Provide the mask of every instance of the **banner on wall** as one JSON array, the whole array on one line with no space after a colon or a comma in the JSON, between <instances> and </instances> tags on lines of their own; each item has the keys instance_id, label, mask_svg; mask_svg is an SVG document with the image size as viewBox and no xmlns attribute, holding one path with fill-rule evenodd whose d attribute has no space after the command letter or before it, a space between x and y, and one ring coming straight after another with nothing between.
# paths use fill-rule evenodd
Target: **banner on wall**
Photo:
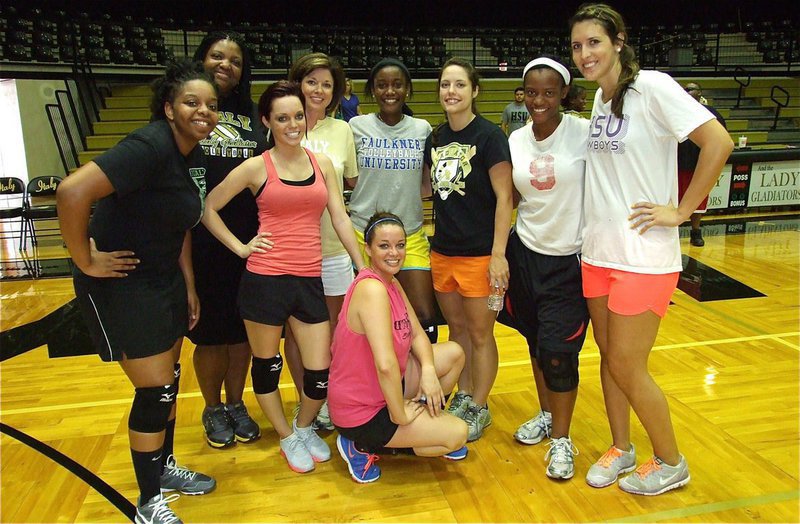
<instances>
[{"instance_id":1,"label":"banner on wall","mask_svg":"<svg viewBox=\"0 0 800 524\"><path fill-rule=\"evenodd\" d=\"M707 209L723 209L728 207L731 184L731 174L732 168L731 164L726 164L723 168L720 176L715 185L712 189L709 195Z\"/></svg>"},{"instance_id":2,"label":"banner on wall","mask_svg":"<svg viewBox=\"0 0 800 524\"><path fill-rule=\"evenodd\" d=\"M800 160L788 160L784 161L764 162L753 162L750 172L750 179L748 199L748 206L752 207L780 205L795 205L800 204Z\"/></svg>"}]
</instances>

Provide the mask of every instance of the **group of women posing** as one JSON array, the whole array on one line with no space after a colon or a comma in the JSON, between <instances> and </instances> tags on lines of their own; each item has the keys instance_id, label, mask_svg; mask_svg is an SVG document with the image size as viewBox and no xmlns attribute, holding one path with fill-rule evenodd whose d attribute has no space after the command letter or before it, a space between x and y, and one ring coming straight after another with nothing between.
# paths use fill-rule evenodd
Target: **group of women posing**
<instances>
[{"instance_id":1,"label":"group of women posing","mask_svg":"<svg viewBox=\"0 0 800 524\"><path fill-rule=\"evenodd\" d=\"M466 457L465 441L478 439L491 421L487 399L497 373L498 355L493 333L496 312L487 307L488 295L508 289L505 309L529 344L541 411L517 430L515 439L531 445L551 436L547 476L566 480L574 475L570 422L577 395L579 353L590 317L601 354L601 376L613 446L588 470L587 483L602 488L637 466L628 417L632 406L650 437L655 455L619 483L626 492L653 495L687 484L690 472L676 444L665 397L647 371L647 360L681 268L677 229L711 188L733 144L716 120L665 74L638 70L621 16L603 3L583 5L570 21L573 61L585 78L598 84L590 122L558 112L572 82L567 66L548 56L530 61L523 74L526 103L533 121L506 139L499 128L477 114L478 74L469 62L453 57L442 66L437 84L446 121L435 129L403 111L413 87L408 69L396 59L383 59L369 72L366 95L376 100L379 112L342 121L329 116L344 90L344 74L335 60L316 52L295 62L288 79L268 86L255 109L249 95L250 64L241 37L222 33L209 35L197 51L197 63L176 63L155 86L154 121L69 177L59 188L58 204L63 236L75 262L75 289L102 358L118 361L136 389L129 425L132 460L140 488L137 522L176 521L161 490L200 494L215 489L214 479L177 466L172 454L181 339L187 333L197 345L193 359L206 405L202 420L210 446L257 440L261 432L240 401L251 356L253 388L261 408L280 437L280 449L293 471L307 472L331 454L312 426L327 398L330 412L317 423L338 429L337 448L356 482L372 482L380 476L375 454L386 447L457 460ZM687 137L702 148L695 176L682 201L676 203L675 144ZM283 363L278 347L285 328L287 358L301 401L293 422L285 420L278 384ZM423 227L421 196L433 194L436 231L429 246ZM448 325L451 341L435 344L436 301ZM342 200L342 179L354 187L349 218ZM509 235L514 196L520 200L516 224Z\"/></svg>"}]
</instances>

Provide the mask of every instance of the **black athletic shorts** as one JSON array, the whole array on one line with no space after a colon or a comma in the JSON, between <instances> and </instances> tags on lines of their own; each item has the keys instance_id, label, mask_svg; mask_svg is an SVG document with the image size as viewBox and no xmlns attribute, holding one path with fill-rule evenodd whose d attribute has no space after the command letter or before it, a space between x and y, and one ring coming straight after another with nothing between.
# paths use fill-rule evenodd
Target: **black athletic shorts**
<instances>
[{"instance_id":1,"label":"black athletic shorts","mask_svg":"<svg viewBox=\"0 0 800 524\"><path fill-rule=\"evenodd\" d=\"M364 424L351 428L344 428L337 426L335 427L342 436L353 441L358 449L371 453L375 453L385 446L393 437L399 426L390 420L388 406L384 406L374 417Z\"/></svg>"},{"instance_id":2,"label":"black athletic shorts","mask_svg":"<svg viewBox=\"0 0 800 524\"><path fill-rule=\"evenodd\" d=\"M507 291L506 312L512 317L515 327L526 339L533 357L537 357L539 349L556 352L578 353L583 346L589 321L589 315L582 288L580 255L554 256L541 254L528 249L521 241L515 231L509 237L506 255L510 269L509 287Z\"/></svg>"},{"instance_id":3,"label":"black athletic shorts","mask_svg":"<svg viewBox=\"0 0 800 524\"><path fill-rule=\"evenodd\" d=\"M172 274L147 279L113 278L102 279L76 275L73 280L78 303L83 314L93 343L103 361L119 361L125 356L130 359L142 358L162 353L170 349L178 339L187 333L189 322L187 292L183 275L177 267Z\"/></svg>"},{"instance_id":4,"label":"black athletic shorts","mask_svg":"<svg viewBox=\"0 0 800 524\"><path fill-rule=\"evenodd\" d=\"M247 336L237 303L237 296L241 277L247 261L239 257L219 242L199 242L193 245L192 255L196 290L200 301L201 311L199 323L187 334L193 343L201 345L223 345L243 343L247 341Z\"/></svg>"},{"instance_id":5,"label":"black athletic shorts","mask_svg":"<svg viewBox=\"0 0 800 524\"><path fill-rule=\"evenodd\" d=\"M239 311L243 319L272 326L282 326L290 316L309 324L324 322L330 320L325 299L321 277L302 277L290 275L259 275L245 269L241 279L238 295Z\"/></svg>"}]
</instances>

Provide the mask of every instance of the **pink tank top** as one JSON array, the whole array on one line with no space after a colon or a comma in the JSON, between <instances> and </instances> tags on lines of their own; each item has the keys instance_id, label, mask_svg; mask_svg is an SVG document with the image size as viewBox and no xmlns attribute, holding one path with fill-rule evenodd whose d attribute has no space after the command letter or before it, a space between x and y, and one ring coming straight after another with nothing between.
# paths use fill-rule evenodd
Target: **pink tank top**
<instances>
[{"instance_id":1,"label":"pink tank top","mask_svg":"<svg viewBox=\"0 0 800 524\"><path fill-rule=\"evenodd\" d=\"M368 278L376 279L384 284L389 295L393 330L394 349L402 376L405 372L412 339L412 331L406 304L400 291L395 283L385 284L372 269L364 269L359 273L347 292L333 338L331 350L332 358L329 378L328 401L329 411L334 424L341 427L350 428L364 424L376 415L386 404L379 382L372 352L366 335L353 332L347 324L347 315L353 291L359 282Z\"/></svg>"},{"instance_id":2,"label":"pink tank top","mask_svg":"<svg viewBox=\"0 0 800 524\"><path fill-rule=\"evenodd\" d=\"M315 179L311 185L300 186L287 184L280 179L268 150L262 154L266 167L267 177L265 185L256 198L259 222L259 232L272 232L273 248L263 253L253 253L247 260L247 270L253 273L264 275L289 275L307 277L319 277L321 273L322 254L321 249L320 222L322 213L327 204L327 190L324 177L312 152L304 148L311 162Z\"/></svg>"}]
</instances>

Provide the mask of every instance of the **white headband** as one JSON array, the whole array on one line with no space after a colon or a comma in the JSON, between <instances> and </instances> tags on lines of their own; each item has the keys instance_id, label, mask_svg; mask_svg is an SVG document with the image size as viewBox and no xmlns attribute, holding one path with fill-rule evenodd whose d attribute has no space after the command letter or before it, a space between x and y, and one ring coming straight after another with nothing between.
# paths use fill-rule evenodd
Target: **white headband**
<instances>
[{"instance_id":1,"label":"white headband","mask_svg":"<svg viewBox=\"0 0 800 524\"><path fill-rule=\"evenodd\" d=\"M561 64L554 60L546 57L539 57L529 62L524 68L522 78L523 82L528 71L536 66L543 65L551 68L558 72L563 78L566 86L570 84L571 76L567 68Z\"/></svg>"}]
</instances>

